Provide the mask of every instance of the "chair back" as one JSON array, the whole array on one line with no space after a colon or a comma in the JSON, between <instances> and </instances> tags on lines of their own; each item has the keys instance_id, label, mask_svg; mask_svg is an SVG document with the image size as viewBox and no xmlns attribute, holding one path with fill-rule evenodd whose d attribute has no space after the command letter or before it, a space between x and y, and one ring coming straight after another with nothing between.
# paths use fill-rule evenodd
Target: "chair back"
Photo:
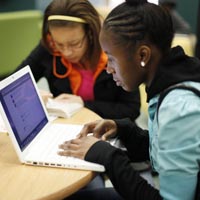
<instances>
[{"instance_id":1,"label":"chair back","mask_svg":"<svg viewBox=\"0 0 200 200\"><path fill-rule=\"evenodd\" d=\"M183 48L186 54L190 56L194 56L194 52L196 41L196 36L193 34L175 34L175 35L172 42L172 47L179 45Z\"/></svg>"},{"instance_id":2,"label":"chair back","mask_svg":"<svg viewBox=\"0 0 200 200\"><path fill-rule=\"evenodd\" d=\"M0 77L3 77L13 72L14 69L21 63L39 41L41 37L41 28L42 16L42 12L38 10L28 10L26 11L22 11L8 12L0 13Z\"/></svg>"}]
</instances>

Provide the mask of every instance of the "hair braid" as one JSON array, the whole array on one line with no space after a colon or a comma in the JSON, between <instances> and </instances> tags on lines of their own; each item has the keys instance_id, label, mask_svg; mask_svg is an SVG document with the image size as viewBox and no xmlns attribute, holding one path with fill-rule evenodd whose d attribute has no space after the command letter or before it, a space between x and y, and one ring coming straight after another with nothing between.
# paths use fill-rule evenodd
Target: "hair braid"
<instances>
[{"instance_id":1,"label":"hair braid","mask_svg":"<svg viewBox=\"0 0 200 200\"><path fill-rule=\"evenodd\" d=\"M147 3L145 0L139 3L139 1L131 1L122 3L111 11L105 20L103 25L103 29L111 31L117 39L118 44L123 44L127 43L134 45L138 41L148 41L152 43L157 46L160 50L164 52L168 50L171 46L172 41L174 32L173 30L172 21L169 13L161 7L151 3Z\"/></svg>"},{"instance_id":2,"label":"hair braid","mask_svg":"<svg viewBox=\"0 0 200 200\"><path fill-rule=\"evenodd\" d=\"M107 22L108 26L112 27L115 29L117 29L117 32L121 34L122 37L129 39L137 40L139 39L143 39L145 34L145 28L142 24L142 20L143 20L141 15L134 15L133 17L132 13L124 12L126 13L119 14L114 17L108 18L108 20Z\"/></svg>"}]
</instances>

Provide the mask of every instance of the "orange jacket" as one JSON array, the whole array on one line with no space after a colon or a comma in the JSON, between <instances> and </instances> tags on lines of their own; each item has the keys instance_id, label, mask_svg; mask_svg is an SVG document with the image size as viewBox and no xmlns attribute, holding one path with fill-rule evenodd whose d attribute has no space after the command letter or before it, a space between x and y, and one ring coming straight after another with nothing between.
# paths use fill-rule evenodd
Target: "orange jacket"
<instances>
[{"instance_id":1,"label":"orange jacket","mask_svg":"<svg viewBox=\"0 0 200 200\"><path fill-rule=\"evenodd\" d=\"M56 77L60 78L64 78L68 77L69 78L73 94L77 94L77 92L82 82L81 78L81 74L79 72L73 65L73 63L71 63L63 57L62 56L59 52L55 50L55 46L53 41L50 35L47 35L47 39L51 48L54 53L53 54L53 72ZM106 69L107 61L108 60L107 55L103 52L102 52L97 66L93 76L94 82L100 73L105 69ZM61 56L61 61L66 68L66 73L62 75L57 73L56 68L56 56Z\"/></svg>"}]
</instances>

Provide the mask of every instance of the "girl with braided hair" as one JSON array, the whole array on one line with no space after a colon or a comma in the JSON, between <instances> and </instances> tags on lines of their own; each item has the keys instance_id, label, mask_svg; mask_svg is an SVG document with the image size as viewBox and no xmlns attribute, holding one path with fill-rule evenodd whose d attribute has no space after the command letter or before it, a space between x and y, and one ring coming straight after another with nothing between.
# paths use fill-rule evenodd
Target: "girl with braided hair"
<instances>
[{"instance_id":1,"label":"girl with braided hair","mask_svg":"<svg viewBox=\"0 0 200 200\"><path fill-rule=\"evenodd\" d=\"M76 193L68 199L101 199L152 200L187 200L200 199L196 196L199 192L198 187L198 174L200 166L200 161L199 157L200 153L200 100L199 96L200 80L200 61L196 58L187 56L182 48L178 46L171 48L172 41L174 32L171 17L167 10L157 5L149 3L145 0L127 0L115 8L111 11L105 20L100 35L100 43L108 58L107 72L112 75L117 85L122 87L125 91L132 91L144 82L146 86L147 100L149 105L148 109L149 115L148 130L144 130L139 127L128 119L114 120L102 120L89 123L84 126L78 138L60 145L60 155L70 155L101 164L105 166L106 172L114 187L90 191L83 193ZM153 170L158 173L159 185L159 190L148 184L131 166L131 161L143 161L149 159L151 162ZM118 137L123 143L127 150L127 154L105 141L112 137ZM94 136L86 136L91 132ZM160 99L166 94L160 104Z\"/></svg>"}]
</instances>

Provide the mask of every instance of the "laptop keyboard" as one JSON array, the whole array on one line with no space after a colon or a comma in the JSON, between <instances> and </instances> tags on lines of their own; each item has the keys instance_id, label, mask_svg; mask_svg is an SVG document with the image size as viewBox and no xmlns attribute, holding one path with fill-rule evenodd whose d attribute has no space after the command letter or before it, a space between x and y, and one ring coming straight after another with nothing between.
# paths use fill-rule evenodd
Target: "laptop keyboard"
<instances>
[{"instance_id":1,"label":"laptop keyboard","mask_svg":"<svg viewBox=\"0 0 200 200\"><path fill-rule=\"evenodd\" d=\"M78 158L62 156L58 155L57 152L61 150L58 147L58 145L63 143L76 137L77 134L79 133L83 126L81 125L72 125L58 124L54 124L51 126L42 134L37 143L37 145L34 145L34 148L31 148L31 153L29 153L26 163L29 164L37 165L55 167L63 167L67 168L80 169L96 171L102 172L106 170L105 169L104 166L97 164L88 162Z\"/></svg>"},{"instance_id":2,"label":"laptop keyboard","mask_svg":"<svg viewBox=\"0 0 200 200\"><path fill-rule=\"evenodd\" d=\"M58 145L63 143L64 142L75 138L82 128L81 124L76 126L74 125L56 124L52 124L54 125L49 126L46 130L47 133L42 134L39 140L34 146L31 150L31 152L28 157L33 157L33 158L39 155L40 159L43 160L54 160L56 159L57 161L66 160L66 157L62 156L60 156L56 153L60 150L58 147Z\"/></svg>"}]
</instances>

